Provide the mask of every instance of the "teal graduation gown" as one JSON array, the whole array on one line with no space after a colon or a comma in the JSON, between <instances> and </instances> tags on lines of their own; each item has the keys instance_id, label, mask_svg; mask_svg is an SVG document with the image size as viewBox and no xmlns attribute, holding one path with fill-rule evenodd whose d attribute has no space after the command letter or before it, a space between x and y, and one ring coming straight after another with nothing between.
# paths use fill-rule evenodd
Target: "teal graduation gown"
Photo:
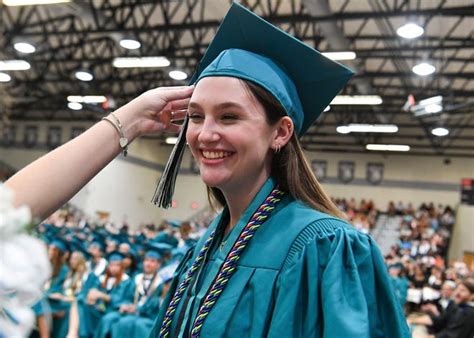
<instances>
[{"instance_id":1,"label":"teal graduation gown","mask_svg":"<svg viewBox=\"0 0 474 338\"><path fill-rule=\"evenodd\" d=\"M287 195L269 218L256 232L239 260L237 269L206 319L201 330L201 337L398 337L410 337L409 330L394 292L380 251L371 237L358 231L344 221L309 207ZM214 244L206 263L197 275L198 283L192 283L178 305L171 326L170 336L188 337L199 307L227 254L252 215L276 185L271 177L262 187L230 233L221 248ZM223 233L229 213L225 208L223 213L217 217L193 250L187 253L177 270L172 284L155 323L151 337L158 337L166 309L180 281L184 279L187 271L212 230Z\"/></svg>"},{"instance_id":2,"label":"teal graduation gown","mask_svg":"<svg viewBox=\"0 0 474 338\"><path fill-rule=\"evenodd\" d=\"M117 304L115 311L112 311L103 316L95 333L94 338L105 338L110 335L112 338L117 337L139 338L148 336L151 330L153 324L153 320L159 310L160 300L163 287L161 277L156 276L150 289L153 292L148 296L144 294L144 289L142 288L143 293L139 293L137 282L141 282L143 274L139 274L130 280L124 288L121 298ZM137 314L123 314L118 311L121 304L134 304L135 298L138 291L140 300L137 305Z\"/></svg>"}]
</instances>

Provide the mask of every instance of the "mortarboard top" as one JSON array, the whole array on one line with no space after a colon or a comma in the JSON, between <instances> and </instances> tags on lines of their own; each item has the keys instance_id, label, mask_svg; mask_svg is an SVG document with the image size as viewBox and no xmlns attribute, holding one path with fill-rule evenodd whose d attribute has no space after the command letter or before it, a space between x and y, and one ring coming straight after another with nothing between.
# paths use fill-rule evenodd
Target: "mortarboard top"
<instances>
[{"instance_id":1,"label":"mortarboard top","mask_svg":"<svg viewBox=\"0 0 474 338\"><path fill-rule=\"evenodd\" d=\"M89 247L98 247L103 253L105 250L105 246L106 248L103 238L97 236L93 238L93 239L89 245Z\"/></svg>"},{"instance_id":2,"label":"mortarboard top","mask_svg":"<svg viewBox=\"0 0 474 338\"><path fill-rule=\"evenodd\" d=\"M353 72L348 68L325 57L319 52L278 28L269 23L239 4L234 3L231 7L215 35L191 80L192 84L207 76L229 76L249 80L263 87L275 96L295 123L295 128L300 136L308 129L352 76Z\"/></svg>"},{"instance_id":3,"label":"mortarboard top","mask_svg":"<svg viewBox=\"0 0 474 338\"><path fill-rule=\"evenodd\" d=\"M69 251L69 243L62 238L60 237L56 237L51 241L49 245L58 248L60 251L65 252Z\"/></svg>"},{"instance_id":4,"label":"mortarboard top","mask_svg":"<svg viewBox=\"0 0 474 338\"><path fill-rule=\"evenodd\" d=\"M395 268L395 269L399 269L403 270L404 267L402 263L398 262L396 263L390 264L388 267L388 269Z\"/></svg>"},{"instance_id":5,"label":"mortarboard top","mask_svg":"<svg viewBox=\"0 0 474 338\"><path fill-rule=\"evenodd\" d=\"M157 250L158 250L161 255L165 255L173 250L173 246L167 243L159 242L152 240L147 243L149 245L153 245L153 247Z\"/></svg>"},{"instance_id":6,"label":"mortarboard top","mask_svg":"<svg viewBox=\"0 0 474 338\"><path fill-rule=\"evenodd\" d=\"M78 252L82 253L85 258L89 258L90 256L90 255L84 245L81 241L77 239L73 239L70 243L71 252Z\"/></svg>"},{"instance_id":7,"label":"mortarboard top","mask_svg":"<svg viewBox=\"0 0 474 338\"><path fill-rule=\"evenodd\" d=\"M109 262L116 261L123 261L123 260L125 256L121 253L118 251L114 251L109 254L108 259Z\"/></svg>"},{"instance_id":8,"label":"mortarboard top","mask_svg":"<svg viewBox=\"0 0 474 338\"><path fill-rule=\"evenodd\" d=\"M158 243L150 241L145 246L145 253L144 257L147 258L153 258L159 260L163 259L162 258L162 256L161 252L163 252L162 243Z\"/></svg>"},{"instance_id":9,"label":"mortarboard top","mask_svg":"<svg viewBox=\"0 0 474 338\"><path fill-rule=\"evenodd\" d=\"M165 222L169 224L171 228L177 229L181 227L182 222L178 220L168 220Z\"/></svg>"},{"instance_id":10,"label":"mortarboard top","mask_svg":"<svg viewBox=\"0 0 474 338\"><path fill-rule=\"evenodd\" d=\"M271 93L278 100L294 123L297 135L302 136L352 76L353 72L348 68L323 56L322 54L278 28L269 23L239 4L233 3L201 60L190 82L194 84L204 77L215 76L226 76L248 80L261 86ZM185 137L188 121L186 119L153 197L152 202L166 208L170 206L176 178L185 145Z\"/></svg>"}]
</instances>

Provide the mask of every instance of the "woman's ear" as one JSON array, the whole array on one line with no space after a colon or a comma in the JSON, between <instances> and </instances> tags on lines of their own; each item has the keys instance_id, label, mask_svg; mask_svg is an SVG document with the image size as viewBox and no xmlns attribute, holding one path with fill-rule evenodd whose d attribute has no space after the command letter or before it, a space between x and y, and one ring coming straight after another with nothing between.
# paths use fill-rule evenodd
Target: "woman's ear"
<instances>
[{"instance_id":1,"label":"woman's ear","mask_svg":"<svg viewBox=\"0 0 474 338\"><path fill-rule=\"evenodd\" d=\"M284 116L278 121L276 125L275 136L271 148L276 152L277 152L288 143L292 136L294 131L294 125L290 117Z\"/></svg>"}]
</instances>

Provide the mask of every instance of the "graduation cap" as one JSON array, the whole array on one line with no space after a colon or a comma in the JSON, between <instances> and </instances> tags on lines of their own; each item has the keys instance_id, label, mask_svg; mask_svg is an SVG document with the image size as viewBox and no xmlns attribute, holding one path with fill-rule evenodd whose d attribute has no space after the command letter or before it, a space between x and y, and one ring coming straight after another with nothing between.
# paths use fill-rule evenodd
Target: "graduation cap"
<instances>
[{"instance_id":1,"label":"graduation cap","mask_svg":"<svg viewBox=\"0 0 474 338\"><path fill-rule=\"evenodd\" d=\"M144 257L147 258L152 258L154 259L161 260L162 258L163 247L163 243L158 243L150 241L150 242L146 244L145 249L146 249Z\"/></svg>"},{"instance_id":2,"label":"graduation cap","mask_svg":"<svg viewBox=\"0 0 474 338\"><path fill-rule=\"evenodd\" d=\"M92 241L89 245L89 247L95 247L99 248L101 252L104 252L105 250L105 244L103 238L102 238L98 236L96 237L94 237Z\"/></svg>"},{"instance_id":3,"label":"graduation cap","mask_svg":"<svg viewBox=\"0 0 474 338\"><path fill-rule=\"evenodd\" d=\"M51 241L49 245L57 248L62 252L66 252L70 250L69 244L67 241L60 237L56 237Z\"/></svg>"},{"instance_id":4,"label":"graduation cap","mask_svg":"<svg viewBox=\"0 0 474 338\"><path fill-rule=\"evenodd\" d=\"M172 251L174 247L171 245L167 243L154 241L150 241L147 243L147 247L149 248L152 246L154 250L158 251L162 256L172 252Z\"/></svg>"},{"instance_id":5,"label":"graduation cap","mask_svg":"<svg viewBox=\"0 0 474 338\"><path fill-rule=\"evenodd\" d=\"M90 257L90 255L87 250L83 243L78 239L73 239L70 243L70 251L73 252L80 252L86 258Z\"/></svg>"},{"instance_id":6,"label":"graduation cap","mask_svg":"<svg viewBox=\"0 0 474 338\"><path fill-rule=\"evenodd\" d=\"M250 81L264 88L277 99L293 122L298 136L302 136L352 76L353 72L348 68L325 57L319 52L269 23L239 4L233 3L190 81L193 85L203 78L211 76L222 76L233 77ZM152 199L153 203L165 208L170 206L175 183L185 145L185 135L188 122L186 118L174 148Z\"/></svg>"},{"instance_id":7,"label":"graduation cap","mask_svg":"<svg viewBox=\"0 0 474 338\"><path fill-rule=\"evenodd\" d=\"M123 254L118 251L114 251L109 254L108 259L109 262L116 261L123 261L124 257L125 258L124 254Z\"/></svg>"},{"instance_id":8,"label":"graduation cap","mask_svg":"<svg viewBox=\"0 0 474 338\"><path fill-rule=\"evenodd\" d=\"M182 223L181 221L177 220L167 220L166 223L168 223L172 228L179 229Z\"/></svg>"}]
</instances>

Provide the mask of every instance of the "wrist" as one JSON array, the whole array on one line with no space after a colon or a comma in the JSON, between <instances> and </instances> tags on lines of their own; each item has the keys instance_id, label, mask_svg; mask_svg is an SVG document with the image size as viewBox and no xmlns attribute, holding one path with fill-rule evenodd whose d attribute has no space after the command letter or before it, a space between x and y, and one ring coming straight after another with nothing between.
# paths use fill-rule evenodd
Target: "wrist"
<instances>
[{"instance_id":1,"label":"wrist","mask_svg":"<svg viewBox=\"0 0 474 338\"><path fill-rule=\"evenodd\" d=\"M128 140L129 145L136 137L140 136L138 127L139 123L138 119L134 115L129 109L133 107L128 107L128 105L121 107L115 111L113 113L121 122L124 135Z\"/></svg>"}]
</instances>

